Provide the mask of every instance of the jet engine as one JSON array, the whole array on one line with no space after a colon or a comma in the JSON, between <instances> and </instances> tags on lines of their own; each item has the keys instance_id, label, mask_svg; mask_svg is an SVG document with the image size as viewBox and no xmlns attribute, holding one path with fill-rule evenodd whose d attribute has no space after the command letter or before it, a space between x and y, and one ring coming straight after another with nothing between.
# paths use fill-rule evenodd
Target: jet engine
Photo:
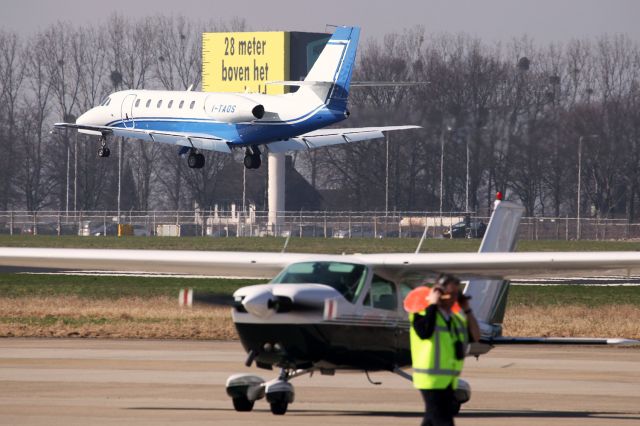
<instances>
[{"instance_id":1,"label":"jet engine","mask_svg":"<svg viewBox=\"0 0 640 426\"><path fill-rule=\"evenodd\" d=\"M265 115L265 110L264 106L241 95L235 94L227 94L221 93L208 96L205 101L205 111L208 116L217 121L232 123L244 122L248 122L261 119Z\"/></svg>"}]
</instances>

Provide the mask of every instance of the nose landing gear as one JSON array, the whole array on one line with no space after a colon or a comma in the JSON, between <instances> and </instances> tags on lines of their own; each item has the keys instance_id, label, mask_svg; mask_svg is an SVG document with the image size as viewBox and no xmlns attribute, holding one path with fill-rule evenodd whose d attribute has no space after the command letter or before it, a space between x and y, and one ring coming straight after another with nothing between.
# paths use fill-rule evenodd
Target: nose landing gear
<instances>
[{"instance_id":1,"label":"nose landing gear","mask_svg":"<svg viewBox=\"0 0 640 426\"><path fill-rule=\"evenodd\" d=\"M282 368L278 378L266 382L260 377L248 374L237 374L228 378L226 385L227 394L232 398L234 409L237 411L252 411L255 401L260 399L265 398L269 404L272 414L277 415L284 415L287 411L289 403L294 402L295 396L294 388L290 380L301 375L310 373L312 369L304 370L293 370Z\"/></svg>"},{"instance_id":2,"label":"nose landing gear","mask_svg":"<svg viewBox=\"0 0 640 426\"><path fill-rule=\"evenodd\" d=\"M198 152L194 149L190 149L188 157L188 161L187 162L189 167L192 168L199 169L204 167L205 163L205 158L203 154Z\"/></svg>"},{"instance_id":3,"label":"nose landing gear","mask_svg":"<svg viewBox=\"0 0 640 426\"><path fill-rule=\"evenodd\" d=\"M98 151L98 157L105 158L110 156L110 149L106 146L107 139L104 135L100 137L101 146Z\"/></svg>"}]
</instances>

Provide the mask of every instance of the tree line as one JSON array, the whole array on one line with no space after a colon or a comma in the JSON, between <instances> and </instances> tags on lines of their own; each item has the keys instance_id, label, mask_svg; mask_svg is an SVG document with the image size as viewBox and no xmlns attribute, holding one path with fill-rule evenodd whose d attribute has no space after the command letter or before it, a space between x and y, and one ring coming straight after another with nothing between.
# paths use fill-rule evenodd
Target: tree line
<instances>
[{"instance_id":1,"label":"tree line","mask_svg":"<svg viewBox=\"0 0 640 426\"><path fill-rule=\"evenodd\" d=\"M388 140L350 144L294 154L294 165L323 195L327 208L344 210L461 211L487 212L498 190L523 203L529 215L576 216L579 197L581 216L637 218L639 197L640 125L640 45L625 35L609 35L542 46L526 36L507 43L490 44L464 34L430 34L420 27L360 43L354 81L414 81L427 83L414 86L351 88L350 102L351 118L341 126L419 124L423 129L391 133ZM122 210L207 208L242 199L242 182L237 178L243 156L208 153L205 169L189 169L173 147L133 140L111 141L113 155L107 160L96 158L97 139L73 132L50 133L52 122L73 120L115 90L134 89L184 90L191 85L198 88L201 77L201 32L208 31L247 30L245 22L194 22L186 18L157 16L134 20L113 14L103 25L87 26L58 23L28 37L0 31L0 210L18 209L37 210L116 210L118 154L122 161ZM261 209L266 207L266 194L261 190L247 190L248 198ZM232 168L234 179L224 180ZM229 192L239 194L230 200Z\"/></svg>"}]
</instances>

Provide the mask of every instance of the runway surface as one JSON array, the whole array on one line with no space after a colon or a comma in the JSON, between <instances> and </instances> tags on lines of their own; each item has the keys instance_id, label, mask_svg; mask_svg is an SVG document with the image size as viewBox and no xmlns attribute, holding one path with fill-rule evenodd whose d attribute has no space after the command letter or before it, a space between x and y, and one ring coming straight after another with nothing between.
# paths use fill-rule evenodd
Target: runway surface
<instances>
[{"instance_id":1,"label":"runway surface","mask_svg":"<svg viewBox=\"0 0 640 426\"><path fill-rule=\"evenodd\" d=\"M317 375L295 379L296 399L285 416L272 416L265 401L258 401L253 413L234 412L224 389L225 379L234 372L252 372L270 380L277 373L243 366L245 355L239 343L234 342L50 339L0 339L0 425L121 425L196 424L249 425L253 424L416 425L420 423L422 404L418 394L407 381L389 373L372 373L372 379L382 381L380 386L372 386L362 373L337 373L334 377ZM498 348L477 360L468 358L463 375L472 385L472 400L463 407L457 425L640 425L640 348L511 346Z\"/></svg>"}]
</instances>

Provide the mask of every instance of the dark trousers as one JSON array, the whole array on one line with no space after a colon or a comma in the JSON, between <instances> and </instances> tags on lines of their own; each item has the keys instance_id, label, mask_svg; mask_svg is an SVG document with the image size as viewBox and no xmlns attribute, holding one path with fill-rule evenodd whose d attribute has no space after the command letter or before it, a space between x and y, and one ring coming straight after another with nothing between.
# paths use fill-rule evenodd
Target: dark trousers
<instances>
[{"instance_id":1,"label":"dark trousers","mask_svg":"<svg viewBox=\"0 0 640 426\"><path fill-rule=\"evenodd\" d=\"M422 426L453 426L455 409L457 403L453 389L450 385L448 388L444 389L429 390L425 389L420 389L425 405L425 415L423 419Z\"/></svg>"}]
</instances>

